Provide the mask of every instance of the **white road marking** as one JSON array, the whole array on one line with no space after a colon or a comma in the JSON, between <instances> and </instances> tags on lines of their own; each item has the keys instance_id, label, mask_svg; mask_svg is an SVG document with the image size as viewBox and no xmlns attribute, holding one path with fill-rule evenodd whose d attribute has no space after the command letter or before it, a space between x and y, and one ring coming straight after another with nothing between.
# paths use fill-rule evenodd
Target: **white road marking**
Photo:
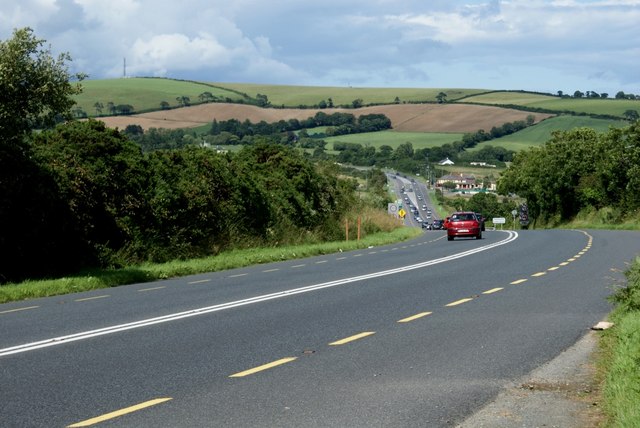
<instances>
[{"instance_id":1,"label":"white road marking","mask_svg":"<svg viewBox=\"0 0 640 428\"><path fill-rule=\"evenodd\" d=\"M423 268L458 259L495 248L515 241L518 237L518 233L514 231L503 231L508 234L507 238L497 242L448 256L415 264L387 270L307 286L249 298L190 310L118 325L111 326L43 340L0 349L0 357L68 343L120 332L206 314L281 298L315 291L370 279L392 275Z\"/></svg>"}]
</instances>

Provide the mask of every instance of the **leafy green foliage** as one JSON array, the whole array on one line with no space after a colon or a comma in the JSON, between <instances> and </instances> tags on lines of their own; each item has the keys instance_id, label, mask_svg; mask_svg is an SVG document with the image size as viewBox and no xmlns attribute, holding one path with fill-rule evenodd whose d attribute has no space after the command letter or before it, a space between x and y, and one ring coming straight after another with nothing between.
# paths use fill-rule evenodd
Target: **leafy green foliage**
<instances>
[{"instance_id":1,"label":"leafy green foliage","mask_svg":"<svg viewBox=\"0 0 640 428\"><path fill-rule=\"evenodd\" d=\"M613 128L605 133L600 133L588 128L580 128L569 131L554 133L552 139L541 148L534 148L518 153L498 184L498 190L502 193L516 193L528 201L531 215L547 222L567 221L575 217L582 209L618 208L620 212L630 214L640 208L640 198L638 190L640 186L640 126L637 122L623 129Z\"/></svg>"},{"instance_id":2,"label":"leafy green foliage","mask_svg":"<svg viewBox=\"0 0 640 428\"><path fill-rule=\"evenodd\" d=\"M5 218L18 222L21 216L34 221L34 225L20 224L13 235L6 229L0 236L4 245L24 241L10 261L16 262L20 257L40 257L33 266L17 263L2 267L1 281L55 274L91 267L119 267L147 261L161 262L211 255L232 248L305 242L340 238L341 218L347 208L354 205L354 188L338 179L338 172L331 164L314 166L298 152L283 145L260 143L245 148L236 154L219 154L210 149L194 147L172 150L157 150L145 155L138 146L119 131L107 128L102 122L72 122L35 135L32 142L33 159L27 180L21 180L21 186L33 186L29 193L19 186L4 198Z\"/></svg>"}]
</instances>

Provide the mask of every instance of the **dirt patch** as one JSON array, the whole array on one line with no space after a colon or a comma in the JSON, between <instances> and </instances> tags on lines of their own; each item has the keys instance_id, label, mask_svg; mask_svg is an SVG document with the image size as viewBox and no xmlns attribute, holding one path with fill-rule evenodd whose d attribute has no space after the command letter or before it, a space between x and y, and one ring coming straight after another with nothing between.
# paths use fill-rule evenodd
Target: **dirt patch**
<instances>
[{"instance_id":1,"label":"dirt patch","mask_svg":"<svg viewBox=\"0 0 640 428\"><path fill-rule=\"evenodd\" d=\"M358 109L287 109L264 108L239 104L212 103L183 108L145 113L137 115L99 118L109 127L123 129L132 124L140 126L144 129L157 128L173 129L195 127L209 124L215 119L219 121L234 119L242 121L247 120L256 123L262 121L269 123L292 119L303 120L313 116L320 111L329 114L336 112L350 113L357 116L368 114L383 114L390 118L394 130L408 132L475 132L482 129L488 132L493 126L498 127L508 122L526 119L531 114L537 122L553 115L527 112L518 110L487 106L456 104L400 104L366 107Z\"/></svg>"}]
</instances>

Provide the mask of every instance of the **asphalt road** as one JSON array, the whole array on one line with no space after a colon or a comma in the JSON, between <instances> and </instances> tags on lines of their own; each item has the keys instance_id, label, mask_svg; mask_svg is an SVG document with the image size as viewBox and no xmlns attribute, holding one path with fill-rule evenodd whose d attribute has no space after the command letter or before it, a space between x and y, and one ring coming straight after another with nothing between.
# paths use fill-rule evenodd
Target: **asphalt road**
<instances>
[{"instance_id":1,"label":"asphalt road","mask_svg":"<svg viewBox=\"0 0 640 428\"><path fill-rule=\"evenodd\" d=\"M482 240L446 240L445 231L430 231L414 241L389 246L84 293L0 305L0 426L15 427L113 426L122 427L266 427L453 426L494 398L504 385L527 374L571 346L611 309L606 297L621 281L628 262L640 251L640 233L624 231L485 231Z\"/></svg>"}]
</instances>

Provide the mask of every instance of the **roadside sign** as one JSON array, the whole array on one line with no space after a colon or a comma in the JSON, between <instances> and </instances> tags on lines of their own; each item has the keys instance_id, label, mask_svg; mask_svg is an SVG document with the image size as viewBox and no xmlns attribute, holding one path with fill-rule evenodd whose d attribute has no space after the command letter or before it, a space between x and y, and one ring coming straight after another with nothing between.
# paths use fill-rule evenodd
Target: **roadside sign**
<instances>
[{"instance_id":1,"label":"roadside sign","mask_svg":"<svg viewBox=\"0 0 640 428\"><path fill-rule=\"evenodd\" d=\"M396 204L392 203L388 203L388 213L391 214L397 214L398 210L398 208Z\"/></svg>"},{"instance_id":2,"label":"roadside sign","mask_svg":"<svg viewBox=\"0 0 640 428\"><path fill-rule=\"evenodd\" d=\"M398 214L401 218L405 218L406 214L406 211L405 210L401 208L398 212Z\"/></svg>"},{"instance_id":3,"label":"roadside sign","mask_svg":"<svg viewBox=\"0 0 640 428\"><path fill-rule=\"evenodd\" d=\"M492 220L493 224L504 224L506 223L506 219L502 217L498 217L500 218L493 218Z\"/></svg>"}]
</instances>

